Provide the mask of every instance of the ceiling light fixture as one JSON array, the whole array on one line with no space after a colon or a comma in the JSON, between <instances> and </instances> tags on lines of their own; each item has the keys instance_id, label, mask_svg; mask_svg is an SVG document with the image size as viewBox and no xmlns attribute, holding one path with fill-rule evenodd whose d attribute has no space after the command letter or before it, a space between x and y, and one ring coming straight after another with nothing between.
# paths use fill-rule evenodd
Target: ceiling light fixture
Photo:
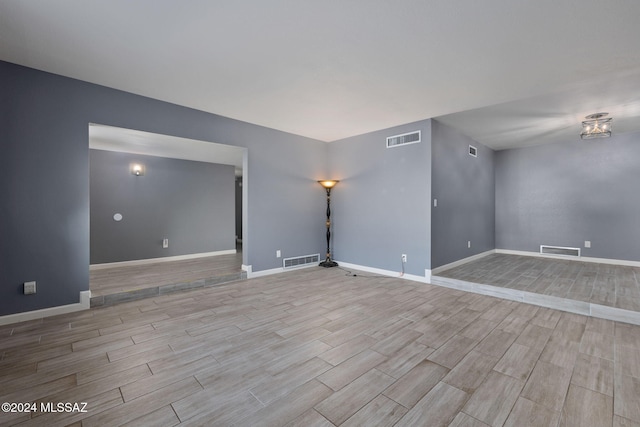
<instances>
[{"instance_id":1,"label":"ceiling light fixture","mask_svg":"<svg viewBox=\"0 0 640 427\"><path fill-rule=\"evenodd\" d=\"M612 118L603 118L609 114L605 112L606 113L597 113L586 116L586 120L582 122L582 131L580 135L581 139L607 138L611 136L611 126Z\"/></svg>"}]
</instances>

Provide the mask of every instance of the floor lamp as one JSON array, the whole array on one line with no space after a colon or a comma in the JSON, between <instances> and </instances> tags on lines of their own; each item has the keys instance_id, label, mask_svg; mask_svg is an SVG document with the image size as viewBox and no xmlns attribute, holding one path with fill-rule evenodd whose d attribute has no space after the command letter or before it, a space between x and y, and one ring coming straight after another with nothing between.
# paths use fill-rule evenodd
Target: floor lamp
<instances>
[{"instance_id":1,"label":"floor lamp","mask_svg":"<svg viewBox=\"0 0 640 427\"><path fill-rule=\"evenodd\" d=\"M330 217L331 213L330 208L330 197L331 189L340 181L334 180L322 180L318 181L326 190L327 199L326 222L326 238L327 242L326 259L318 265L326 268L339 266L337 265L339 264L331 259L330 240L331 236L330 227L331 226Z\"/></svg>"}]
</instances>

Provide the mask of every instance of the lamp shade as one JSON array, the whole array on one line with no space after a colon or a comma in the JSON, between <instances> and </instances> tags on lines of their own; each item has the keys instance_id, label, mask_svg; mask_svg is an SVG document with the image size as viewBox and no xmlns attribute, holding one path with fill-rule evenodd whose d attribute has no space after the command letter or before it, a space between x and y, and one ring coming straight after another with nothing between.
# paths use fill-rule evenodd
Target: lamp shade
<instances>
[{"instance_id":1,"label":"lamp shade","mask_svg":"<svg viewBox=\"0 0 640 427\"><path fill-rule=\"evenodd\" d=\"M334 187L339 181L335 180L319 180L318 183L320 183L324 188L329 189Z\"/></svg>"}]
</instances>

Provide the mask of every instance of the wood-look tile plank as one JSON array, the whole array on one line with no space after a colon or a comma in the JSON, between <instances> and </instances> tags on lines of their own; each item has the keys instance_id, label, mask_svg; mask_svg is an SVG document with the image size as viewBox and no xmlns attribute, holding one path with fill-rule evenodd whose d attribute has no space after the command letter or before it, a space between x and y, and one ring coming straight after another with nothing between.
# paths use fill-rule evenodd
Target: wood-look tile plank
<instances>
[{"instance_id":1,"label":"wood-look tile plank","mask_svg":"<svg viewBox=\"0 0 640 427\"><path fill-rule=\"evenodd\" d=\"M459 335L479 341L483 340L488 334L492 332L499 323L486 320L482 319L478 319L470 324L458 333Z\"/></svg>"},{"instance_id":2,"label":"wood-look tile plank","mask_svg":"<svg viewBox=\"0 0 640 427\"><path fill-rule=\"evenodd\" d=\"M324 354L332 349L329 345L317 340L313 340L300 346L287 354L276 358L264 368L269 374L274 375L292 368L297 365ZM318 357L321 359L327 361L322 357Z\"/></svg>"},{"instance_id":3,"label":"wood-look tile plank","mask_svg":"<svg viewBox=\"0 0 640 427\"><path fill-rule=\"evenodd\" d=\"M460 362L441 380L444 382L466 392L471 395L495 366L499 359L493 356L488 355L472 349Z\"/></svg>"},{"instance_id":4,"label":"wood-look tile plank","mask_svg":"<svg viewBox=\"0 0 640 427\"><path fill-rule=\"evenodd\" d=\"M319 355L319 357L335 366L339 364L353 356L374 345L378 341L367 335L362 334Z\"/></svg>"},{"instance_id":5,"label":"wood-look tile plank","mask_svg":"<svg viewBox=\"0 0 640 427\"><path fill-rule=\"evenodd\" d=\"M159 389L139 398L115 407L114 410L104 412L89 416L82 421L84 427L114 425L120 425L135 420L135 419L150 413L184 397L202 390L201 386L193 377L189 377L163 388Z\"/></svg>"},{"instance_id":6,"label":"wood-look tile plank","mask_svg":"<svg viewBox=\"0 0 640 427\"><path fill-rule=\"evenodd\" d=\"M559 427L582 425L602 426L603 427L612 426L613 418L613 398L575 385L570 385L566 399L566 403L563 408Z\"/></svg>"},{"instance_id":7,"label":"wood-look tile plank","mask_svg":"<svg viewBox=\"0 0 640 427\"><path fill-rule=\"evenodd\" d=\"M476 350L491 356L502 357L505 353L518 337L516 334L506 332L502 330L494 329L481 341L475 349Z\"/></svg>"},{"instance_id":8,"label":"wood-look tile plank","mask_svg":"<svg viewBox=\"0 0 640 427\"><path fill-rule=\"evenodd\" d=\"M622 340L617 340L615 348L615 373L619 375L625 375L640 378L640 351L639 351L633 347L627 347L624 342L619 343L617 342Z\"/></svg>"},{"instance_id":9,"label":"wood-look tile plank","mask_svg":"<svg viewBox=\"0 0 640 427\"><path fill-rule=\"evenodd\" d=\"M317 377L320 380L326 384L322 376L331 371L332 365L319 358L313 358L290 369L275 375L257 386L250 389L250 391L262 404L266 405L270 403L274 400L290 392L297 387ZM345 384L351 381L345 380Z\"/></svg>"},{"instance_id":10,"label":"wood-look tile plank","mask_svg":"<svg viewBox=\"0 0 640 427\"><path fill-rule=\"evenodd\" d=\"M494 369L496 371L520 380L526 380L533 369L539 356L541 351L525 346L514 343L507 351L496 365Z\"/></svg>"},{"instance_id":11,"label":"wood-look tile plank","mask_svg":"<svg viewBox=\"0 0 640 427\"><path fill-rule=\"evenodd\" d=\"M614 363L613 361L585 354L579 354L573 369L573 374L571 380L572 384L597 392L613 397L614 385Z\"/></svg>"},{"instance_id":12,"label":"wood-look tile plank","mask_svg":"<svg viewBox=\"0 0 640 427\"><path fill-rule=\"evenodd\" d=\"M323 373L318 375L317 379L336 391L342 388L363 374L369 371L386 360L386 357L372 350L366 350L356 355Z\"/></svg>"},{"instance_id":13,"label":"wood-look tile plank","mask_svg":"<svg viewBox=\"0 0 640 427\"><path fill-rule=\"evenodd\" d=\"M404 328L388 336L384 339L371 346L371 350L375 351L383 355L388 356L393 354L407 345L415 341L423 335L421 333L408 328Z\"/></svg>"},{"instance_id":14,"label":"wood-look tile plank","mask_svg":"<svg viewBox=\"0 0 640 427\"><path fill-rule=\"evenodd\" d=\"M450 371L446 368L431 361L424 360L408 372L384 391L384 395L407 408L411 408L417 402L437 384Z\"/></svg>"},{"instance_id":15,"label":"wood-look tile plank","mask_svg":"<svg viewBox=\"0 0 640 427\"><path fill-rule=\"evenodd\" d=\"M314 409L310 409L291 422L287 423L285 427L334 427L334 424L330 422L320 414Z\"/></svg>"},{"instance_id":16,"label":"wood-look tile plank","mask_svg":"<svg viewBox=\"0 0 640 427\"><path fill-rule=\"evenodd\" d=\"M468 415L463 412L459 412L449 426L450 427L491 427L486 424Z\"/></svg>"},{"instance_id":17,"label":"wood-look tile plank","mask_svg":"<svg viewBox=\"0 0 640 427\"><path fill-rule=\"evenodd\" d=\"M140 417L129 422L122 424L122 427L153 426L172 427L178 425L180 421L173 410L170 405L168 405Z\"/></svg>"},{"instance_id":18,"label":"wood-look tile plank","mask_svg":"<svg viewBox=\"0 0 640 427\"><path fill-rule=\"evenodd\" d=\"M396 426L401 427L413 426L420 427L424 426L427 419L430 426L436 427L441 426L448 426L453 420L460 409L468 399L468 394L443 382L439 382L436 386L411 408L406 415L399 420Z\"/></svg>"},{"instance_id":19,"label":"wood-look tile plank","mask_svg":"<svg viewBox=\"0 0 640 427\"><path fill-rule=\"evenodd\" d=\"M416 342L412 342L395 353L389 356L387 360L376 366L377 369L395 378L400 378L422 361L426 359L434 350Z\"/></svg>"},{"instance_id":20,"label":"wood-look tile plank","mask_svg":"<svg viewBox=\"0 0 640 427\"><path fill-rule=\"evenodd\" d=\"M476 390L462 409L463 412L491 426L497 426L501 425L505 422L521 391L524 386L525 382L509 376L505 375L495 371L491 371L484 381Z\"/></svg>"},{"instance_id":21,"label":"wood-look tile plank","mask_svg":"<svg viewBox=\"0 0 640 427\"><path fill-rule=\"evenodd\" d=\"M543 361L538 361L529 378L521 394L522 397L546 407L555 412L559 412L562 408L564 403L564 399L571 379L572 369L563 368Z\"/></svg>"},{"instance_id":22,"label":"wood-look tile plank","mask_svg":"<svg viewBox=\"0 0 640 427\"><path fill-rule=\"evenodd\" d=\"M253 413L238 420L235 424L250 426L258 425L268 427L270 426L277 427L284 425L292 421L327 398L332 394L332 390L315 379L304 384L288 394L273 402L269 405Z\"/></svg>"},{"instance_id":23,"label":"wood-look tile plank","mask_svg":"<svg viewBox=\"0 0 640 427\"><path fill-rule=\"evenodd\" d=\"M440 365L451 369L454 367L477 345L478 341L459 335L455 335L441 347L429 355L427 359Z\"/></svg>"},{"instance_id":24,"label":"wood-look tile plank","mask_svg":"<svg viewBox=\"0 0 640 427\"><path fill-rule=\"evenodd\" d=\"M527 346L533 349L537 349L542 350L545 346L553 331L552 329L547 328L539 326L532 324L528 324L523 331L518 337L514 343Z\"/></svg>"},{"instance_id":25,"label":"wood-look tile plank","mask_svg":"<svg viewBox=\"0 0 640 427\"><path fill-rule=\"evenodd\" d=\"M210 356L206 356L188 364L183 365L176 368L152 375L129 384L122 385L120 389L125 402L131 401L143 395L148 394L196 374L200 371L205 370L218 365L218 362Z\"/></svg>"},{"instance_id":26,"label":"wood-look tile plank","mask_svg":"<svg viewBox=\"0 0 640 427\"><path fill-rule=\"evenodd\" d=\"M640 427L640 422L636 422L619 416L618 415L614 415L613 420L613 427Z\"/></svg>"},{"instance_id":27,"label":"wood-look tile plank","mask_svg":"<svg viewBox=\"0 0 640 427\"><path fill-rule=\"evenodd\" d=\"M181 422L181 426L194 426L208 427L212 425L230 425L236 420L240 419L265 407L250 393L246 390L230 393L226 390L210 389L204 389L172 403L172 407Z\"/></svg>"},{"instance_id":28,"label":"wood-look tile plank","mask_svg":"<svg viewBox=\"0 0 640 427\"><path fill-rule=\"evenodd\" d=\"M522 397L520 397L516 402L503 427L517 427L526 426L549 427L557 427L560 417L560 413L552 410L547 407Z\"/></svg>"},{"instance_id":29,"label":"wood-look tile plank","mask_svg":"<svg viewBox=\"0 0 640 427\"><path fill-rule=\"evenodd\" d=\"M326 418L333 423L337 425L341 424L358 411L376 396L395 381L395 379L375 369L372 369L349 384L325 399L321 402L315 405L315 409Z\"/></svg>"},{"instance_id":30,"label":"wood-look tile plank","mask_svg":"<svg viewBox=\"0 0 640 427\"><path fill-rule=\"evenodd\" d=\"M580 348L581 353L587 354L606 359L613 360L614 356L614 336L591 331L585 331L582 337Z\"/></svg>"},{"instance_id":31,"label":"wood-look tile plank","mask_svg":"<svg viewBox=\"0 0 640 427\"><path fill-rule=\"evenodd\" d=\"M560 336L554 336L552 335L545 347L540 356L540 360L554 364L566 368L572 368L574 365L579 352L580 343L578 342L564 339Z\"/></svg>"},{"instance_id":32,"label":"wood-look tile plank","mask_svg":"<svg viewBox=\"0 0 640 427\"><path fill-rule=\"evenodd\" d=\"M346 427L374 426L383 427L390 427L394 426L396 422L406 414L408 410L401 405L388 398L383 395L379 395L340 425Z\"/></svg>"},{"instance_id":33,"label":"wood-look tile plank","mask_svg":"<svg viewBox=\"0 0 640 427\"><path fill-rule=\"evenodd\" d=\"M80 412L61 413L57 412L39 412L26 422L21 423L21 427L39 427L43 426L52 427L66 427L75 423L81 423L81 420L92 414L96 414L101 412L110 410L115 407L123 403L121 395L117 388L108 391L104 393L86 398L77 398L73 403L77 402L79 403L86 402L86 413Z\"/></svg>"},{"instance_id":34,"label":"wood-look tile plank","mask_svg":"<svg viewBox=\"0 0 640 427\"><path fill-rule=\"evenodd\" d=\"M624 418L626 418L636 422L640 422L640 379L624 375L616 375L614 381L614 413Z\"/></svg>"}]
</instances>

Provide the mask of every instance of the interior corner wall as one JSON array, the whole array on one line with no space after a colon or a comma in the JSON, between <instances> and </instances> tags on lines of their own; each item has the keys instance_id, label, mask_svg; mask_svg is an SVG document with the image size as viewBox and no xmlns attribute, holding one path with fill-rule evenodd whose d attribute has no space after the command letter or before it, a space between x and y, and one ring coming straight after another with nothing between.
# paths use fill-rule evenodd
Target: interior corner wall
<instances>
[{"instance_id":1,"label":"interior corner wall","mask_svg":"<svg viewBox=\"0 0 640 427\"><path fill-rule=\"evenodd\" d=\"M640 133L614 135L609 139L580 140L577 136L575 141L499 151L496 156L496 247L502 249L538 252L540 245L550 245L581 248L582 256L623 260L640 261L640 240L637 235L640 228L640 199L638 195L640 147ZM585 241L591 241L591 249L584 246Z\"/></svg>"},{"instance_id":2,"label":"interior corner wall","mask_svg":"<svg viewBox=\"0 0 640 427\"><path fill-rule=\"evenodd\" d=\"M401 255L407 254L405 273L424 277L426 269L430 269L431 254L430 217L429 201L431 197L431 120L425 120L336 141L329 144L329 178L341 180L331 192L333 256L336 260L367 267L400 272L402 268ZM386 137L421 130L421 142L392 148L386 148Z\"/></svg>"},{"instance_id":3,"label":"interior corner wall","mask_svg":"<svg viewBox=\"0 0 640 427\"><path fill-rule=\"evenodd\" d=\"M432 268L436 268L495 248L495 194L494 151L446 125L433 119L432 130L432 218L431 224ZM477 158L468 153L470 145L477 149ZM435 207L433 200L438 200Z\"/></svg>"},{"instance_id":4,"label":"interior corner wall","mask_svg":"<svg viewBox=\"0 0 640 427\"><path fill-rule=\"evenodd\" d=\"M0 61L0 195L0 315L5 315L76 303L81 291L89 290L89 170L88 123L94 123L247 148L247 167L243 179L247 194L245 238L243 249L243 263L251 265L254 272L282 266L282 260L276 257L276 250L280 249L283 257L317 252L322 245L323 223L317 216L325 209L315 181L325 174L327 143L133 94ZM37 294L25 296L22 292L23 282L37 280Z\"/></svg>"},{"instance_id":5,"label":"interior corner wall","mask_svg":"<svg viewBox=\"0 0 640 427\"><path fill-rule=\"evenodd\" d=\"M235 250L235 166L90 149L90 263L96 264ZM145 166L145 175L137 176L131 173L131 166L134 162ZM119 221L115 221L113 215L119 213L124 217ZM169 240L169 247L163 248L164 238Z\"/></svg>"}]
</instances>

